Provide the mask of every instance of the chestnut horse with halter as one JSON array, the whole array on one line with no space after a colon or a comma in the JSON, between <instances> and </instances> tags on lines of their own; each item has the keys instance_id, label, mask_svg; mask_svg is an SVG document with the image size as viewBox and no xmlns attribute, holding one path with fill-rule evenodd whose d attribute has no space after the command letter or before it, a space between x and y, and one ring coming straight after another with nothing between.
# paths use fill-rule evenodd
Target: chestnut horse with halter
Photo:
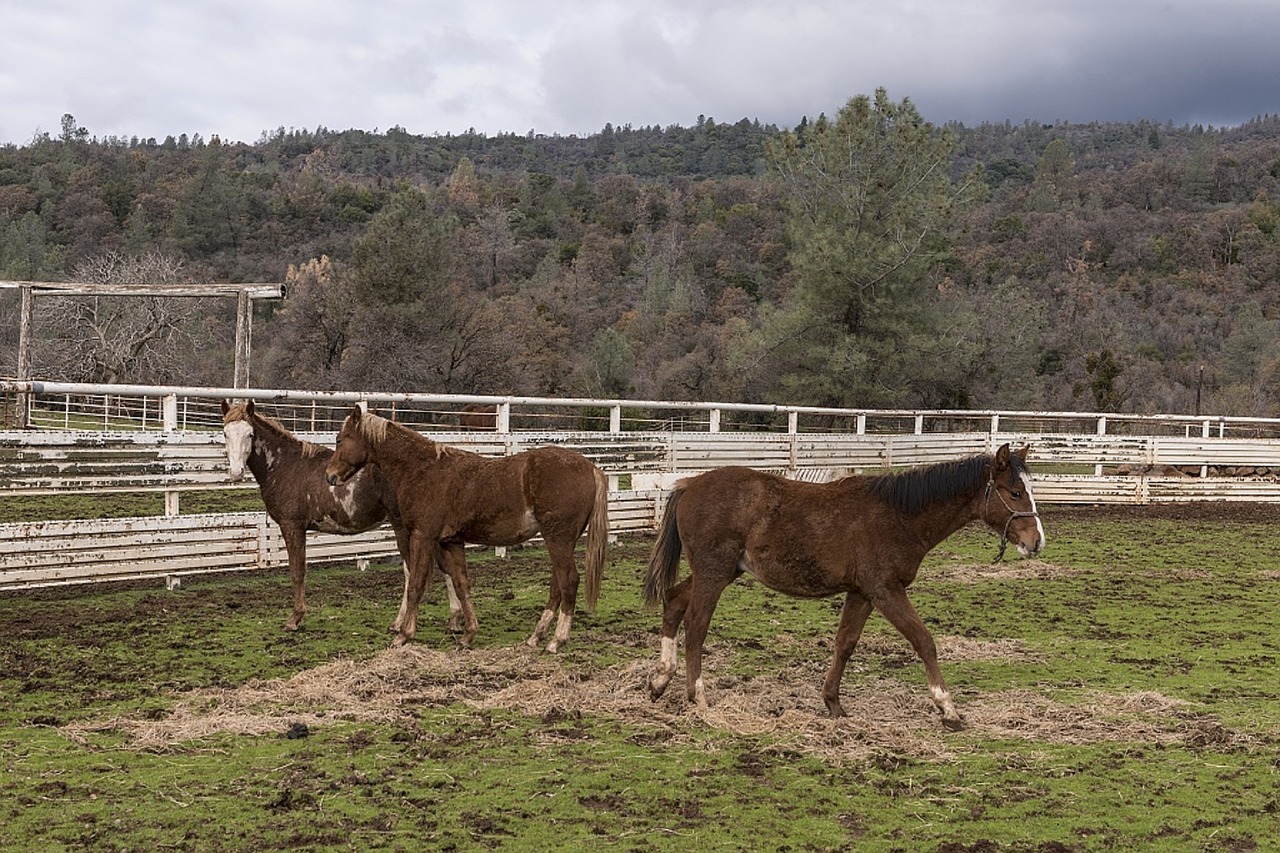
<instances>
[{"instance_id":1,"label":"chestnut horse with halter","mask_svg":"<svg viewBox=\"0 0 1280 853\"><path fill-rule=\"evenodd\" d=\"M660 664L650 680L650 698L660 698L676 670L676 632L683 621L685 627L687 696L690 701L706 705L700 662L710 620L722 591L745 571L772 590L810 599L845 593L832 660L821 691L831 717L844 715L838 694L844 670L872 610L877 610L907 638L924 664L931 696L949 730L964 727L941 676L934 639L906 596L926 553L975 518L1001 533L1000 560L1007 540L1025 556L1040 552L1045 541L1026 466L1027 447L1012 453L1006 443L996 452L890 474L847 477L824 485L795 481L741 467L721 468L678 482L667 505L644 581L644 599L651 606L664 601ZM690 576L676 584L682 547L688 550Z\"/></svg>"},{"instance_id":2,"label":"chestnut horse with halter","mask_svg":"<svg viewBox=\"0 0 1280 853\"><path fill-rule=\"evenodd\" d=\"M394 491L378 469L372 468L337 489L329 488L324 472L333 451L294 436L280 422L257 412L252 400L242 403L222 402L225 444L229 463L229 477L233 483L242 480L246 466L257 481L267 513L280 528L285 543L292 582L293 611L284 628L289 631L297 630L305 615L306 534L310 530L339 534L357 534L388 520L395 530L398 548L404 561L406 581L408 576L407 535L399 521ZM452 615L450 624L456 626L460 611L450 582L447 587ZM405 598L391 630L398 632L405 614Z\"/></svg>"},{"instance_id":3,"label":"chestnut horse with halter","mask_svg":"<svg viewBox=\"0 0 1280 853\"><path fill-rule=\"evenodd\" d=\"M344 421L325 473L332 486L347 482L370 464L377 464L394 488L410 551L405 613L393 645L402 645L414 637L418 605L431 569L439 566L451 580L461 605L464 623L460 643L469 647L478 628L470 600L464 548L467 543L495 546L513 546L541 533L553 564L549 600L527 644L537 648L558 612L557 627L546 649L553 652L568 639L580 580L574 554L577 541L586 529L586 599L589 607L595 607L602 575L608 534L607 477L580 453L551 445L496 459L437 443L410 428L355 407Z\"/></svg>"}]
</instances>

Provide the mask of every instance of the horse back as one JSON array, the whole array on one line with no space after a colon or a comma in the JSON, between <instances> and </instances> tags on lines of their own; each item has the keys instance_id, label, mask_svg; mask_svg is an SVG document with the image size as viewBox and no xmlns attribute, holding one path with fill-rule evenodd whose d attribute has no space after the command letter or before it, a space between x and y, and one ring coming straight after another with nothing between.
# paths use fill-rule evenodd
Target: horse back
<instances>
[{"instance_id":1,"label":"horse back","mask_svg":"<svg viewBox=\"0 0 1280 853\"><path fill-rule=\"evenodd\" d=\"M541 531L544 535L576 537L582 533L596 505L597 481L595 466L579 453L550 445L503 457L492 458L464 452L451 452L434 459L430 465L411 466L398 471L403 510L422 526L439 527L444 535L485 544L515 544Z\"/></svg>"},{"instance_id":2,"label":"horse back","mask_svg":"<svg viewBox=\"0 0 1280 853\"><path fill-rule=\"evenodd\" d=\"M735 531L744 537L757 528L775 529L780 526L794 526L801 519L827 517L838 511L844 490L836 483L817 484L790 479L744 467L731 466L710 471L682 481L685 494L680 506L682 523L715 526L726 534Z\"/></svg>"},{"instance_id":3,"label":"horse back","mask_svg":"<svg viewBox=\"0 0 1280 853\"><path fill-rule=\"evenodd\" d=\"M810 596L828 595L851 587L858 566L869 561L868 549L877 549L884 543L868 531L893 524L881 503L869 497L861 477L820 484L792 480L747 468L732 467L713 470L684 481L677 518L680 537L692 560L720 567L719 571L746 570L770 587L793 595Z\"/></svg>"}]
</instances>

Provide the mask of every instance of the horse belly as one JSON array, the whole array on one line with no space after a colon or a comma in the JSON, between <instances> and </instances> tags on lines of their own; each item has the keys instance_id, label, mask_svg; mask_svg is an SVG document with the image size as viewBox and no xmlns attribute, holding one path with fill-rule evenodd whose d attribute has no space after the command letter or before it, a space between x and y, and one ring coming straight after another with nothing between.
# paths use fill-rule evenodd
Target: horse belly
<instances>
[{"instance_id":1,"label":"horse belly","mask_svg":"<svg viewBox=\"0 0 1280 853\"><path fill-rule=\"evenodd\" d=\"M848 591L849 586L843 574L832 573L813 560L804 558L780 559L744 552L738 563L739 570L750 575L768 588L792 596L806 598L821 598Z\"/></svg>"},{"instance_id":2,"label":"horse belly","mask_svg":"<svg viewBox=\"0 0 1280 853\"><path fill-rule=\"evenodd\" d=\"M363 532L373 526L372 524L358 524L348 517L336 517L327 515L318 519L313 525L313 529L320 532L345 535Z\"/></svg>"},{"instance_id":3,"label":"horse belly","mask_svg":"<svg viewBox=\"0 0 1280 853\"><path fill-rule=\"evenodd\" d=\"M371 528L385 519L385 511L373 492L367 488L361 488L365 483L350 483L345 486L312 498L312 528L322 532L345 535L359 533Z\"/></svg>"},{"instance_id":4,"label":"horse belly","mask_svg":"<svg viewBox=\"0 0 1280 853\"><path fill-rule=\"evenodd\" d=\"M531 511L527 511L521 515L517 514L494 518L476 519L461 529L456 537L469 543L498 547L516 545L531 539L541 531L541 527Z\"/></svg>"}]
</instances>

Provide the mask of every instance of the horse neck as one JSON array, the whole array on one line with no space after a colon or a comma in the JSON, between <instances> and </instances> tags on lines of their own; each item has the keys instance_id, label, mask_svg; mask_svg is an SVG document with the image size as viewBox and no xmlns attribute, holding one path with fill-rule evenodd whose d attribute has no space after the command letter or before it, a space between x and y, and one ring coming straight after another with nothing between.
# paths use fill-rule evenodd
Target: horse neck
<instances>
[{"instance_id":1,"label":"horse neck","mask_svg":"<svg viewBox=\"0 0 1280 853\"><path fill-rule=\"evenodd\" d=\"M368 440L368 460L382 468L389 478L393 479L408 466L415 470L434 467L443 454L444 446L409 428L394 422L389 422L385 435L379 440Z\"/></svg>"},{"instance_id":2,"label":"horse neck","mask_svg":"<svg viewBox=\"0 0 1280 853\"><path fill-rule=\"evenodd\" d=\"M254 476L261 481L263 477L285 461L301 458L303 441L291 435L286 435L255 418L253 425L253 439L247 464Z\"/></svg>"},{"instance_id":3,"label":"horse neck","mask_svg":"<svg viewBox=\"0 0 1280 853\"><path fill-rule=\"evenodd\" d=\"M926 506L916 515L903 517L904 527L913 530L926 553L973 520L981 517L983 489L979 488L975 493L939 500Z\"/></svg>"}]
</instances>

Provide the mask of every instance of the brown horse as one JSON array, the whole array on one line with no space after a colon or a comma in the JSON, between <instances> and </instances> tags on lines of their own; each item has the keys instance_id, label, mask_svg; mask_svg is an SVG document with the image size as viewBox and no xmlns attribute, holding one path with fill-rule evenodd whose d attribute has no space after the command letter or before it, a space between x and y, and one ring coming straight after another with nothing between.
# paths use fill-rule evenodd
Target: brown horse
<instances>
[{"instance_id":1,"label":"brown horse","mask_svg":"<svg viewBox=\"0 0 1280 853\"><path fill-rule=\"evenodd\" d=\"M1026 463L1027 447L1013 454L1006 443L997 452L886 475L852 476L825 484L804 483L739 467L718 469L678 482L669 500L644 580L644 599L650 606L665 600L660 664L649 682L651 698L661 697L676 669L676 633L682 621L686 629L686 690L689 700L706 705L701 669L703 645L718 598L731 581L746 571L769 588L794 596L812 598L846 594L836 639L834 655L823 684L823 697L831 717L844 715L838 694L844 670L873 607L904 635L924 663L932 699L942 713L944 726L955 731L964 726L942 679L933 638L905 593L927 552L974 518L1001 532L1000 558L1007 540L1025 556L1039 552L1046 541L1032 495ZM677 584L682 545L688 549L690 576Z\"/></svg>"},{"instance_id":2,"label":"brown horse","mask_svg":"<svg viewBox=\"0 0 1280 853\"><path fill-rule=\"evenodd\" d=\"M459 429L463 430L476 431L495 431L497 427L497 406L485 404L468 404L462 408L458 414Z\"/></svg>"},{"instance_id":3,"label":"brown horse","mask_svg":"<svg viewBox=\"0 0 1280 853\"><path fill-rule=\"evenodd\" d=\"M603 473L579 453L549 445L496 460L438 443L402 425L355 407L343 424L326 473L329 484L344 483L368 464L377 464L394 487L403 523L411 541L405 615L393 645L402 645L415 635L417 608L432 567L440 567L451 580L462 607L464 625L460 643L469 647L477 630L466 571L464 547L467 543L495 546L513 546L541 532L553 565L549 600L527 644L537 648L558 611L559 620L546 650L553 652L569 638L579 580L573 549L586 529L586 599L589 607L595 607L603 568L608 531L607 481Z\"/></svg>"},{"instance_id":4,"label":"brown horse","mask_svg":"<svg viewBox=\"0 0 1280 853\"><path fill-rule=\"evenodd\" d=\"M311 530L340 534L357 534L388 520L395 531L398 548L404 561L407 589L407 535L400 523L394 490L377 468L372 468L337 489L331 488L325 480L325 468L334 451L296 437L279 422L256 411L253 401L232 404L224 400L222 404L225 443L231 481L240 482L247 466L258 483L266 511L280 528L287 552L292 583L293 611L284 628L289 631L297 630L305 615L306 533ZM451 624L456 626L460 611L450 583L447 588L452 615ZM401 608L391 630L399 632L405 613L405 600L402 596Z\"/></svg>"}]
</instances>

